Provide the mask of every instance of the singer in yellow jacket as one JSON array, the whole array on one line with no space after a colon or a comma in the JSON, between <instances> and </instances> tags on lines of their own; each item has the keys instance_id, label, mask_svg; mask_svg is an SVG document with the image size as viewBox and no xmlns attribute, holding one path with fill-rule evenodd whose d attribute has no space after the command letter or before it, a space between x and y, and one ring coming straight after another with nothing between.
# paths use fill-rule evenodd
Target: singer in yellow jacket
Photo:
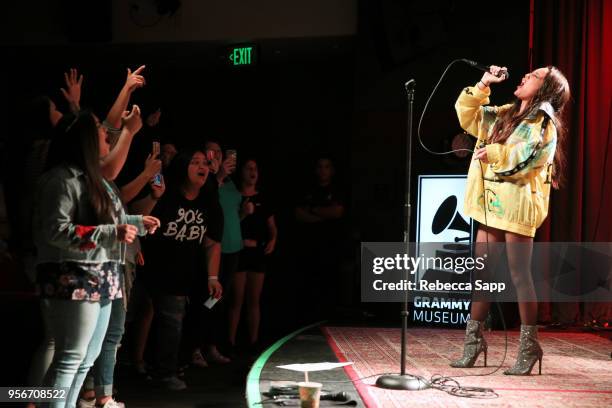
<instances>
[{"instance_id":1,"label":"singer in yellow jacket","mask_svg":"<svg viewBox=\"0 0 612 408\"><path fill-rule=\"evenodd\" d=\"M481 223L476 238L475 256L487 257L486 265L480 273L487 278L495 270L504 249L508 264L508 268L516 293L521 321L521 330L517 360L513 367L503 372L507 375L529 375L537 361L541 372L543 351L537 339L537 296L531 274L531 262L534 234L547 215L551 185L559 181L559 170L562 170L563 155L558 142L565 133L561 113L570 96L567 80L557 68L551 66L539 68L523 76L514 93L517 99L511 104L500 106L489 106L490 85L507 79L507 69L492 65L475 86L463 89L455 105L460 124L467 131L478 139L469 169L464 212ZM464 368L473 367L478 356L483 352L485 367L487 359L487 346L482 329L490 307L491 299L474 292L465 336L463 357L450 363L452 367ZM490 242L505 242L505 246L489 246Z\"/></svg>"},{"instance_id":2,"label":"singer in yellow jacket","mask_svg":"<svg viewBox=\"0 0 612 408\"><path fill-rule=\"evenodd\" d=\"M469 171L464 206L465 213L484 225L532 237L547 215L552 176L552 170L557 138L555 126L549 119L555 113L549 103L543 103L542 107L520 123L504 144L496 143L486 144L498 116L513 106L511 104L500 106L487 106L489 102L490 88L481 89L477 86L464 88L455 105L461 127L470 134L478 138L477 147L485 146L488 163L472 159ZM542 125L547 126L542 133Z\"/></svg>"}]
</instances>

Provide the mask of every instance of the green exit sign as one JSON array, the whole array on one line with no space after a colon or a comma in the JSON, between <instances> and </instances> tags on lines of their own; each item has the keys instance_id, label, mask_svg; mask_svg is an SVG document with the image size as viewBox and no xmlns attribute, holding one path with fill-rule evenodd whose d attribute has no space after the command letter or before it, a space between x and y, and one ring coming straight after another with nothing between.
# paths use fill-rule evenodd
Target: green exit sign
<instances>
[{"instance_id":1,"label":"green exit sign","mask_svg":"<svg viewBox=\"0 0 612 408\"><path fill-rule=\"evenodd\" d=\"M233 46L229 48L228 56L230 65L235 66L251 66L256 64L257 60L257 45L241 45L239 46Z\"/></svg>"}]
</instances>

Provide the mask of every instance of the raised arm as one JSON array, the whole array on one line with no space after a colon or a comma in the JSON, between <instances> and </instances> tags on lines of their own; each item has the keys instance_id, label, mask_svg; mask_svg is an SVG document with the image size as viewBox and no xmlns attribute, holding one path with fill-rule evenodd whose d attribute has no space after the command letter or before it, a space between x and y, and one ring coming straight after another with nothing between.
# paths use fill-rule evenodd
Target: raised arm
<instances>
[{"instance_id":1,"label":"raised arm","mask_svg":"<svg viewBox=\"0 0 612 408\"><path fill-rule=\"evenodd\" d=\"M81 91L83 79L83 75L78 75L78 70L72 67L69 71L64 73L64 77L66 85L66 89L60 87L60 90L68 103L70 108L71 112L76 114L80 109L80 105Z\"/></svg>"},{"instance_id":2,"label":"raised arm","mask_svg":"<svg viewBox=\"0 0 612 408\"><path fill-rule=\"evenodd\" d=\"M139 108L137 105L133 105L132 111L123 115L123 127L117 142L108 155L101 160L101 169L103 177L108 180L113 180L117 177L126 161L127 156L133 137L142 127L142 121Z\"/></svg>"},{"instance_id":3,"label":"raised arm","mask_svg":"<svg viewBox=\"0 0 612 408\"><path fill-rule=\"evenodd\" d=\"M161 161L151 153L147 157L143 171L133 180L120 188L122 201L126 203L131 202L150 181L155 175L161 171L162 166Z\"/></svg>"},{"instance_id":4,"label":"raised arm","mask_svg":"<svg viewBox=\"0 0 612 408\"><path fill-rule=\"evenodd\" d=\"M165 184L163 176L161 177L161 185L151 184L151 188L152 190L150 194L138 200L134 201L131 205L131 211L137 214L148 215L152 212L157 203L161 198L165 191Z\"/></svg>"},{"instance_id":5,"label":"raised arm","mask_svg":"<svg viewBox=\"0 0 612 408\"><path fill-rule=\"evenodd\" d=\"M145 67L144 64L133 72L127 67L127 77L125 83L106 117L106 122L109 126L117 129L121 127L121 122L122 116L127 109L132 92L137 89L144 86L146 82L145 79L141 74Z\"/></svg>"}]
</instances>

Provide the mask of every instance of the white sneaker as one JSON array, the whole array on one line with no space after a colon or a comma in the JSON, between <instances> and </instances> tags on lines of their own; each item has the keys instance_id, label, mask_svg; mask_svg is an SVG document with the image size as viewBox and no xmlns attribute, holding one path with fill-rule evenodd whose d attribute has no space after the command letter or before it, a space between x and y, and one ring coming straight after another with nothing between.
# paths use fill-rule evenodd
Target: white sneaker
<instances>
[{"instance_id":1,"label":"white sneaker","mask_svg":"<svg viewBox=\"0 0 612 408\"><path fill-rule=\"evenodd\" d=\"M125 408L125 404L122 402L117 402L112 398L108 400L107 401L103 406L96 405L96 407L105 408Z\"/></svg>"},{"instance_id":2,"label":"white sneaker","mask_svg":"<svg viewBox=\"0 0 612 408\"><path fill-rule=\"evenodd\" d=\"M180 379L176 376L168 376L170 377L165 377L160 380L161 382L168 390L177 391L185 390L187 387L186 383L182 380Z\"/></svg>"},{"instance_id":3,"label":"white sneaker","mask_svg":"<svg viewBox=\"0 0 612 408\"><path fill-rule=\"evenodd\" d=\"M200 368L204 368L208 367L208 364L201 352L200 349L196 349L192 354L192 358L191 363L195 366Z\"/></svg>"},{"instance_id":4,"label":"white sneaker","mask_svg":"<svg viewBox=\"0 0 612 408\"><path fill-rule=\"evenodd\" d=\"M77 408L94 408L98 407L103 408L125 408L125 404L122 402L118 402L111 398L102 406L96 405L96 398L90 400L81 398L80 397L77 404Z\"/></svg>"},{"instance_id":5,"label":"white sneaker","mask_svg":"<svg viewBox=\"0 0 612 408\"><path fill-rule=\"evenodd\" d=\"M208 347L207 351L205 354L205 359L210 362L221 364L226 364L231 362L231 359L222 355L215 346L211 346L213 347Z\"/></svg>"},{"instance_id":6,"label":"white sneaker","mask_svg":"<svg viewBox=\"0 0 612 408\"><path fill-rule=\"evenodd\" d=\"M79 398L79 399L77 403L77 408L95 408L96 400L95 398L91 399L89 399Z\"/></svg>"}]
</instances>

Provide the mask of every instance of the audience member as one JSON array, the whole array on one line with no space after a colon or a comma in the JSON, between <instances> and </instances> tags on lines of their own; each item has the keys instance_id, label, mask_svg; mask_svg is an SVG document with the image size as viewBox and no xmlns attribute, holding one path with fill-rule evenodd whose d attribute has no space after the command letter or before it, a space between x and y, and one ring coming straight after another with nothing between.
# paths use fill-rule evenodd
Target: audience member
<instances>
[{"instance_id":1,"label":"audience member","mask_svg":"<svg viewBox=\"0 0 612 408\"><path fill-rule=\"evenodd\" d=\"M261 193L258 188L259 174L258 163L253 159L245 160L239 170L239 190L243 197L240 214L243 243L243 248L240 256L238 270L231 277L231 293L229 311L229 341L232 346L236 345L236 337L243 303L246 298L246 313L248 329L248 346L249 350L256 349L259 337L260 309L260 300L268 258L275 248L278 235L273 210L267 196Z\"/></svg>"},{"instance_id":2,"label":"audience member","mask_svg":"<svg viewBox=\"0 0 612 408\"><path fill-rule=\"evenodd\" d=\"M126 243L132 242L135 236L155 231L160 220L149 216L129 216L125 214L120 198L102 176L99 162L109 155L108 136L104 127L92 113L81 110L67 128L61 142L62 149L57 149L58 156L54 158L58 165L42 176L33 223L35 244L37 249L37 282L41 289L41 297L49 299L49 306L44 312L55 342L54 356L45 379L45 384L54 388L64 387L69 388L66 402L53 403L53 407L74 406L85 376L100 352L110 316L112 299L121 297L121 271ZM136 106L125 121L130 124L139 119ZM127 133L136 130L133 126L126 126Z\"/></svg>"},{"instance_id":3,"label":"audience member","mask_svg":"<svg viewBox=\"0 0 612 408\"><path fill-rule=\"evenodd\" d=\"M185 382L177 377L179 347L187 297L190 293L191 289L203 280L203 271L207 270L207 284L209 295L219 299L223 291L218 279L221 231L219 214L210 214L206 204L206 197L200 192L209 175L209 167L203 151L189 150L178 154L171 163L167 176L167 190L151 213L160 218L163 225L163 233L148 237L142 242L146 259L142 276L147 288L153 299L157 329L155 341L155 375L166 388L174 390L181 390L187 388ZM206 265L202 262L205 257Z\"/></svg>"},{"instance_id":4,"label":"audience member","mask_svg":"<svg viewBox=\"0 0 612 408\"><path fill-rule=\"evenodd\" d=\"M345 210L345 200L344 195L334 181L335 168L331 159L323 156L317 160L315 169L316 181L301 197L295 210L295 214L300 226L298 246L301 252L298 263L304 283L304 288L317 288L318 301L313 303L311 299L302 299L300 303L304 317L308 319L317 319L330 317L333 308L337 303L334 298L336 290L340 287L339 275L342 229L342 220ZM311 296L312 290L304 290L304 295Z\"/></svg>"}]
</instances>

